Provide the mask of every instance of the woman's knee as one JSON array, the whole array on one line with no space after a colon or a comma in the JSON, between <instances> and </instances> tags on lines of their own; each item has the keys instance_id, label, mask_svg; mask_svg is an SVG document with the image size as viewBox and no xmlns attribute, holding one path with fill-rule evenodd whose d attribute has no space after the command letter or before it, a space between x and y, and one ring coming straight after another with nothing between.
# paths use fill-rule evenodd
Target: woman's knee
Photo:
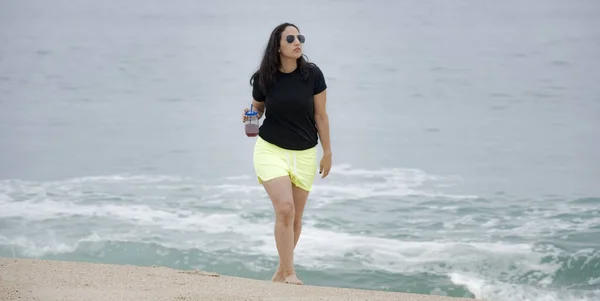
<instances>
[{"instance_id":1,"label":"woman's knee","mask_svg":"<svg viewBox=\"0 0 600 301\"><path fill-rule=\"evenodd\" d=\"M287 221L292 221L295 215L294 205L292 201L285 201L283 202L278 202L280 203L276 206L275 211L277 218Z\"/></svg>"}]
</instances>

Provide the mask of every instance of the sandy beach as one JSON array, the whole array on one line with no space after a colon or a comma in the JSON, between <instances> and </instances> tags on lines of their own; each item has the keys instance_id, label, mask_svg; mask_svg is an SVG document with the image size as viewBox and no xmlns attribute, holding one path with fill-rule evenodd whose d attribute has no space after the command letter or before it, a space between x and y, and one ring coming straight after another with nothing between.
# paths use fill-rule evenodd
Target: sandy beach
<instances>
[{"instance_id":1,"label":"sandy beach","mask_svg":"<svg viewBox=\"0 0 600 301\"><path fill-rule=\"evenodd\" d=\"M441 301L474 300L472 299L452 298L437 296L314 286L298 286L267 281L226 276L202 271L185 271L162 267L144 267L128 265L117 265L77 262L0 258L0 300L170 300L294 300L298 301L311 300L338 300L342 301L357 300Z\"/></svg>"}]
</instances>

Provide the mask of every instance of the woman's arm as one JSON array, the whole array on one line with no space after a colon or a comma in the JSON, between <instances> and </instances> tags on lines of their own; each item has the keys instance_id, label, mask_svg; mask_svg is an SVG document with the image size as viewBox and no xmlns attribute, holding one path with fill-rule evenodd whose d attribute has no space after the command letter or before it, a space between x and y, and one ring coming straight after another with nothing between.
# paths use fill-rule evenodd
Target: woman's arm
<instances>
[{"instance_id":1,"label":"woman's arm","mask_svg":"<svg viewBox=\"0 0 600 301\"><path fill-rule=\"evenodd\" d=\"M330 133L329 120L326 108L326 89L320 93L315 95L314 94L315 114L315 120L317 129L323 150L323 159L321 160L320 173L322 173L322 178L325 178L328 174L331 168L331 161L332 153L330 141Z\"/></svg>"}]
</instances>

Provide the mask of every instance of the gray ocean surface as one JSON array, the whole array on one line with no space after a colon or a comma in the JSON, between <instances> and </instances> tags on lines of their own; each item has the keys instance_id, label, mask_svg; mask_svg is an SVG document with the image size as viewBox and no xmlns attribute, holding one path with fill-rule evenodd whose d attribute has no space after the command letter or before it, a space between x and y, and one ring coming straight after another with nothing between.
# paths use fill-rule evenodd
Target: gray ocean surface
<instances>
[{"instance_id":1,"label":"gray ocean surface","mask_svg":"<svg viewBox=\"0 0 600 301\"><path fill-rule=\"evenodd\" d=\"M251 99L250 76L257 66L271 29L281 22L295 22L306 36L305 54L323 70L327 81L334 166L328 179L317 179L305 212L305 226L295 255L300 278L307 284L481 298L496 301L600 301L600 2L595 0L471 1L298 1L66 1L0 0L0 256L194 268L230 275L269 280L277 264L271 202L253 175L252 154L255 139L245 137L240 115Z\"/></svg>"}]
</instances>

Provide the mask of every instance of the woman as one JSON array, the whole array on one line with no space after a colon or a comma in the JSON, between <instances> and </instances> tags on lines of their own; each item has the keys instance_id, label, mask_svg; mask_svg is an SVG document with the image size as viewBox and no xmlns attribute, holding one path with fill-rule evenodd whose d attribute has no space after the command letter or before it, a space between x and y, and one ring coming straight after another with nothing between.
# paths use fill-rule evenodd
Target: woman
<instances>
[{"instance_id":1,"label":"woman","mask_svg":"<svg viewBox=\"0 0 600 301\"><path fill-rule=\"evenodd\" d=\"M302 48L305 38L294 24L283 23L272 31L259 68L250 78L253 100L253 110L258 111L259 118L265 115L254 150L254 166L258 179L271 199L275 214L274 234L279 257L279 265L271 281L295 284L304 284L296 275L294 267L294 250L301 233L303 211L316 174L317 166L317 146L319 138L323 149L323 156L320 162L319 172L324 179L330 172L332 161L332 153L330 145L329 124L326 108L326 83L322 72L315 64L307 62L302 52Z\"/></svg>"}]
</instances>

